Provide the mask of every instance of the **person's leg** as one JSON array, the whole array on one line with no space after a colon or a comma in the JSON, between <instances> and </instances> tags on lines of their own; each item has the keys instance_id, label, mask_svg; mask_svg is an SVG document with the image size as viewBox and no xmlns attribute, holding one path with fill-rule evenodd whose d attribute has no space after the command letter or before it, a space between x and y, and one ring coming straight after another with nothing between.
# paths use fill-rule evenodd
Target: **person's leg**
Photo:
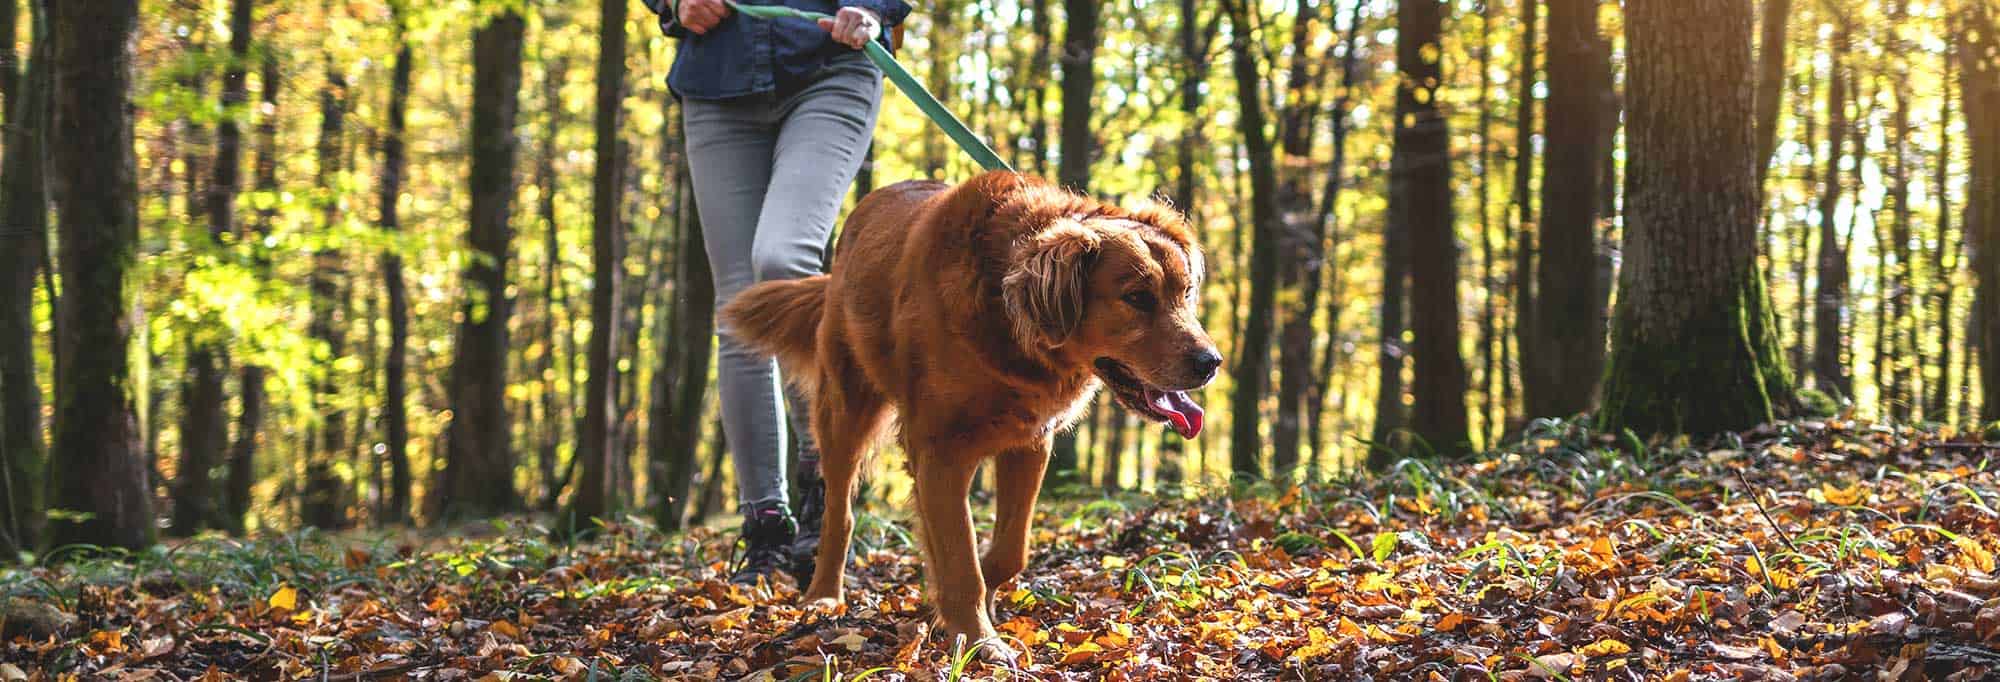
<instances>
[{"instance_id":1,"label":"person's leg","mask_svg":"<svg viewBox=\"0 0 2000 682\"><path fill-rule=\"evenodd\" d=\"M871 138L881 94L881 74L871 63L857 57L834 62L818 79L781 103L783 119L775 144L768 190L764 197L752 251L752 264L757 281L800 278L820 273L827 240ZM805 409L791 409L787 415L810 443ZM795 395L794 407L804 407Z\"/></svg>"},{"instance_id":2,"label":"person's leg","mask_svg":"<svg viewBox=\"0 0 2000 682\"><path fill-rule=\"evenodd\" d=\"M682 104L691 178L713 275L718 310L757 280L753 252L777 138L771 99L755 98L718 102L687 99ZM723 331L718 332L718 383L722 424L736 469L738 509L747 514L756 509L782 509L786 502L784 428L774 361Z\"/></svg>"},{"instance_id":3,"label":"person's leg","mask_svg":"<svg viewBox=\"0 0 2000 682\"><path fill-rule=\"evenodd\" d=\"M783 105L783 123L776 141L769 189L765 196L752 249L752 266L759 281L797 278L818 274L824 261L826 243L872 135L881 92L881 75L874 66L858 56L833 63L816 81L787 98ZM812 576L826 491L819 473L818 451L808 427L809 405L794 395L788 415L801 435L800 473L803 491L798 513L801 529L793 548L795 575Z\"/></svg>"}]
</instances>

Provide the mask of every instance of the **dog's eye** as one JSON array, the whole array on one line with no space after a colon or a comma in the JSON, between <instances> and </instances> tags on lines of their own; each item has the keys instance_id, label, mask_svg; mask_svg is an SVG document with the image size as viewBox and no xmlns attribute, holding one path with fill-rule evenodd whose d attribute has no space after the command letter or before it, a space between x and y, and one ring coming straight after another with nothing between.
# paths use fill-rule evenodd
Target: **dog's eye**
<instances>
[{"instance_id":1,"label":"dog's eye","mask_svg":"<svg viewBox=\"0 0 2000 682\"><path fill-rule=\"evenodd\" d=\"M1134 291L1123 296L1122 300L1127 304L1136 309L1145 312L1150 312L1157 307L1157 299L1150 291Z\"/></svg>"}]
</instances>

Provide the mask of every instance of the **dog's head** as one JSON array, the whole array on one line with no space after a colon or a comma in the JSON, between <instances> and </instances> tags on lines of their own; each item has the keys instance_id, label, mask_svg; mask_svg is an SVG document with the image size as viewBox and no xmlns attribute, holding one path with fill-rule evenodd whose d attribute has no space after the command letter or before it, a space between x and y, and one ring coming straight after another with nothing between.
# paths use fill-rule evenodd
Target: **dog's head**
<instances>
[{"instance_id":1,"label":"dog's head","mask_svg":"<svg viewBox=\"0 0 2000 682\"><path fill-rule=\"evenodd\" d=\"M1016 242L1002 288L1006 306L1020 343L1090 364L1124 407L1155 421L1168 423L1184 437L1192 438L1202 429L1203 411L1186 393L1204 386L1215 377L1223 361L1197 316L1199 290L1204 277L1204 260L1198 244L1180 213L1156 202L1144 202L1131 209L1107 206L1051 188L1031 188L1010 204L1030 231Z\"/></svg>"}]
</instances>

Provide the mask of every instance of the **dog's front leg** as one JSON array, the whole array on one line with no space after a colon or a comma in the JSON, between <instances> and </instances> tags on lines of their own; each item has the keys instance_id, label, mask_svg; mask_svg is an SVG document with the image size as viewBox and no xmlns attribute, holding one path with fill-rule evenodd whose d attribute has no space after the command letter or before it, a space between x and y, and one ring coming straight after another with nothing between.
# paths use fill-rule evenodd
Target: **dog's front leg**
<instances>
[{"instance_id":1,"label":"dog's front leg","mask_svg":"<svg viewBox=\"0 0 2000 682\"><path fill-rule=\"evenodd\" d=\"M1030 532L1034 508L1049 457L1049 448L1045 444L1038 447L1015 448L1004 452L994 459L996 497L994 501L995 524L991 541L981 563L986 589L997 594L998 588L1016 576L1025 568L1030 550Z\"/></svg>"},{"instance_id":2,"label":"dog's front leg","mask_svg":"<svg viewBox=\"0 0 2000 682\"><path fill-rule=\"evenodd\" d=\"M915 467L916 493L937 611L947 637L963 637L967 646L980 646L987 660L1007 661L1015 658L1013 650L1000 642L986 612L986 588L977 557L977 546L967 498L979 458L968 452L953 452L940 448L927 448L910 453Z\"/></svg>"}]
</instances>

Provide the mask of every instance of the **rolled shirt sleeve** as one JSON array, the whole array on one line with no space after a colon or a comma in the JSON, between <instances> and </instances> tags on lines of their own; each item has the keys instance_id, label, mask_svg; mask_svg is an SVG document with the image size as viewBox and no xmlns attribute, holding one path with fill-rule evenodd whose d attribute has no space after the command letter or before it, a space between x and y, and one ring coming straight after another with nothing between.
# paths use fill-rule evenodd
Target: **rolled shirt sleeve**
<instances>
[{"instance_id":1,"label":"rolled shirt sleeve","mask_svg":"<svg viewBox=\"0 0 2000 682\"><path fill-rule=\"evenodd\" d=\"M678 0L641 0L644 5L654 12L658 17L660 27L665 35L675 38L686 38L693 34L678 22L677 6Z\"/></svg>"}]
</instances>

